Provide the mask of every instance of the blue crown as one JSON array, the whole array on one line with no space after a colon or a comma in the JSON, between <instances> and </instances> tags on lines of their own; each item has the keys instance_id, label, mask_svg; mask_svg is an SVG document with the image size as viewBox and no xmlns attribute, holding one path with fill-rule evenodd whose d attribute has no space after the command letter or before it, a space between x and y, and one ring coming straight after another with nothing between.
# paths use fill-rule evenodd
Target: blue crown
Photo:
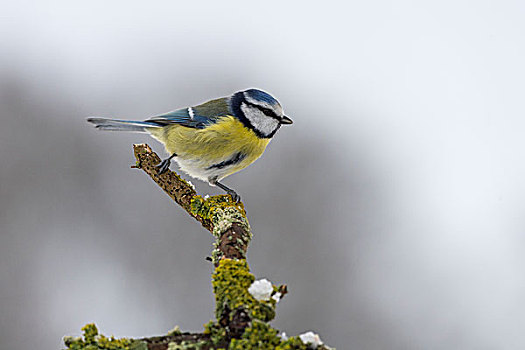
<instances>
[{"instance_id":1,"label":"blue crown","mask_svg":"<svg viewBox=\"0 0 525 350\"><path fill-rule=\"evenodd\" d=\"M266 92L256 89L249 89L244 92L248 95L248 96L254 99L259 101L269 103L267 104L273 105L278 104L278 101Z\"/></svg>"}]
</instances>

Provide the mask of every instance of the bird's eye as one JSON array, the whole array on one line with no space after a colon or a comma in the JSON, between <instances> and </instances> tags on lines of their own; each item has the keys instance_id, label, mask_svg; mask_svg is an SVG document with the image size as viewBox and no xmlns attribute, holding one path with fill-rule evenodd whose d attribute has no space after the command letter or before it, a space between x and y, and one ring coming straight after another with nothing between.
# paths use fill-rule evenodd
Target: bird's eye
<instances>
[{"instance_id":1,"label":"bird's eye","mask_svg":"<svg viewBox=\"0 0 525 350\"><path fill-rule=\"evenodd\" d=\"M266 116L271 117L275 119L280 119L280 117L271 109L270 109L263 107L258 106L258 107Z\"/></svg>"},{"instance_id":2,"label":"bird's eye","mask_svg":"<svg viewBox=\"0 0 525 350\"><path fill-rule=\"evenodd\" d=\"M282 118L274 112L274 110L246 101L245 102L246 104L250 106L259 110L268 117L270 117L279 120Z\"/></svg>"}]
</instances>

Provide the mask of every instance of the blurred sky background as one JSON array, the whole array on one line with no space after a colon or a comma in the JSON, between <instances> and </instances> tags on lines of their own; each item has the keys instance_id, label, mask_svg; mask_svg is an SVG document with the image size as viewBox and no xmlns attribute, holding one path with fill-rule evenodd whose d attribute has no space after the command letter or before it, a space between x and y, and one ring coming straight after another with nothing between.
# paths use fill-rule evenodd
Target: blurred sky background
<instances>
[{"instance_id":1,"label":"blurred sky background","mask_svg":"<svg viewBox=\"0 0 525 350\"><path fill-rule=\"evenodd\" d=\"M280 130L262 158L249 168L224 180L242 195L255 236L247 257L256 276L289 285L290 294L279 303L274 326L293 336L311 329L337 349L525 349L525 169L524 160L525 138L525 3L521 1L265 1L88 1L2 1L0 23L0 349L60 349L63 335L79 335L81 326L94 321L105 335L141 337L164 334L176 324L184 330L199 331L213 316L214 303L210 282L211 264L204 259L211 250L212 237L177 206L143 172L133 169L132 143L148 142L158 152L162 146L142 134L100 133L84 120L89 115L140 119L254 86L268 91L279 99L295 125ZM201 194L221 192L195 180Z\"/></svg>"}]
</instances>

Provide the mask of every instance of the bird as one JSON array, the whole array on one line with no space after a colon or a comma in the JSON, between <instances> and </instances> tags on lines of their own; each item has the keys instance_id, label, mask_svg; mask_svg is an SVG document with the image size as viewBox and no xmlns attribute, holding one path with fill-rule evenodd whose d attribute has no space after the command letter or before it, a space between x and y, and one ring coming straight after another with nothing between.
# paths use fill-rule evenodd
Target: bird
<instances>
[{"instance_id":1,"label":"bird","mask_svg":"<svg viewBox=\"0 0 525 350\"><path fill-rule=\"evenodd\" d=\"M230 195L235 202L240 202L240 197L236 191L228 187L221 182L224 178L247 167L262 155L270 141L282 125L293 124L292 120L284 114L283 108L279 101L268 93L258 89L253 88L233 93L229 96L211 100L198 105L179 109L166 113L153 116L143 121L126 120L91 117L86 120L100 130L139 132L147 133L163 144L169 156L156 165L161 175L169 169L172 159L176 161L180 169L192 177L203 181L220 188Z\"/></svg>"}]
</instances>

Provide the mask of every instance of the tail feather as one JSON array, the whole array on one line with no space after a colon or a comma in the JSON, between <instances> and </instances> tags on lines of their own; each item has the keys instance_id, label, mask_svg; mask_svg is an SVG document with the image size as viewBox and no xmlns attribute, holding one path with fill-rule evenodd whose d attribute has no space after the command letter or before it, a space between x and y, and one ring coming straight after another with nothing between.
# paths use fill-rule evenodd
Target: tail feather
<instances>
[{"instance_id":1,"label":"tail feather","mask_svg":"<svg viewBox=\"0 0 525 350\"><path fill-rule=\"evenodd\" d=\"M87 121L95 125L97 129L113 131L119 131L142 132L147 132L146 128L158 128L163 126L153 122L121 120L101 118L88 118Z\"/></svg>"}]
</instances>

